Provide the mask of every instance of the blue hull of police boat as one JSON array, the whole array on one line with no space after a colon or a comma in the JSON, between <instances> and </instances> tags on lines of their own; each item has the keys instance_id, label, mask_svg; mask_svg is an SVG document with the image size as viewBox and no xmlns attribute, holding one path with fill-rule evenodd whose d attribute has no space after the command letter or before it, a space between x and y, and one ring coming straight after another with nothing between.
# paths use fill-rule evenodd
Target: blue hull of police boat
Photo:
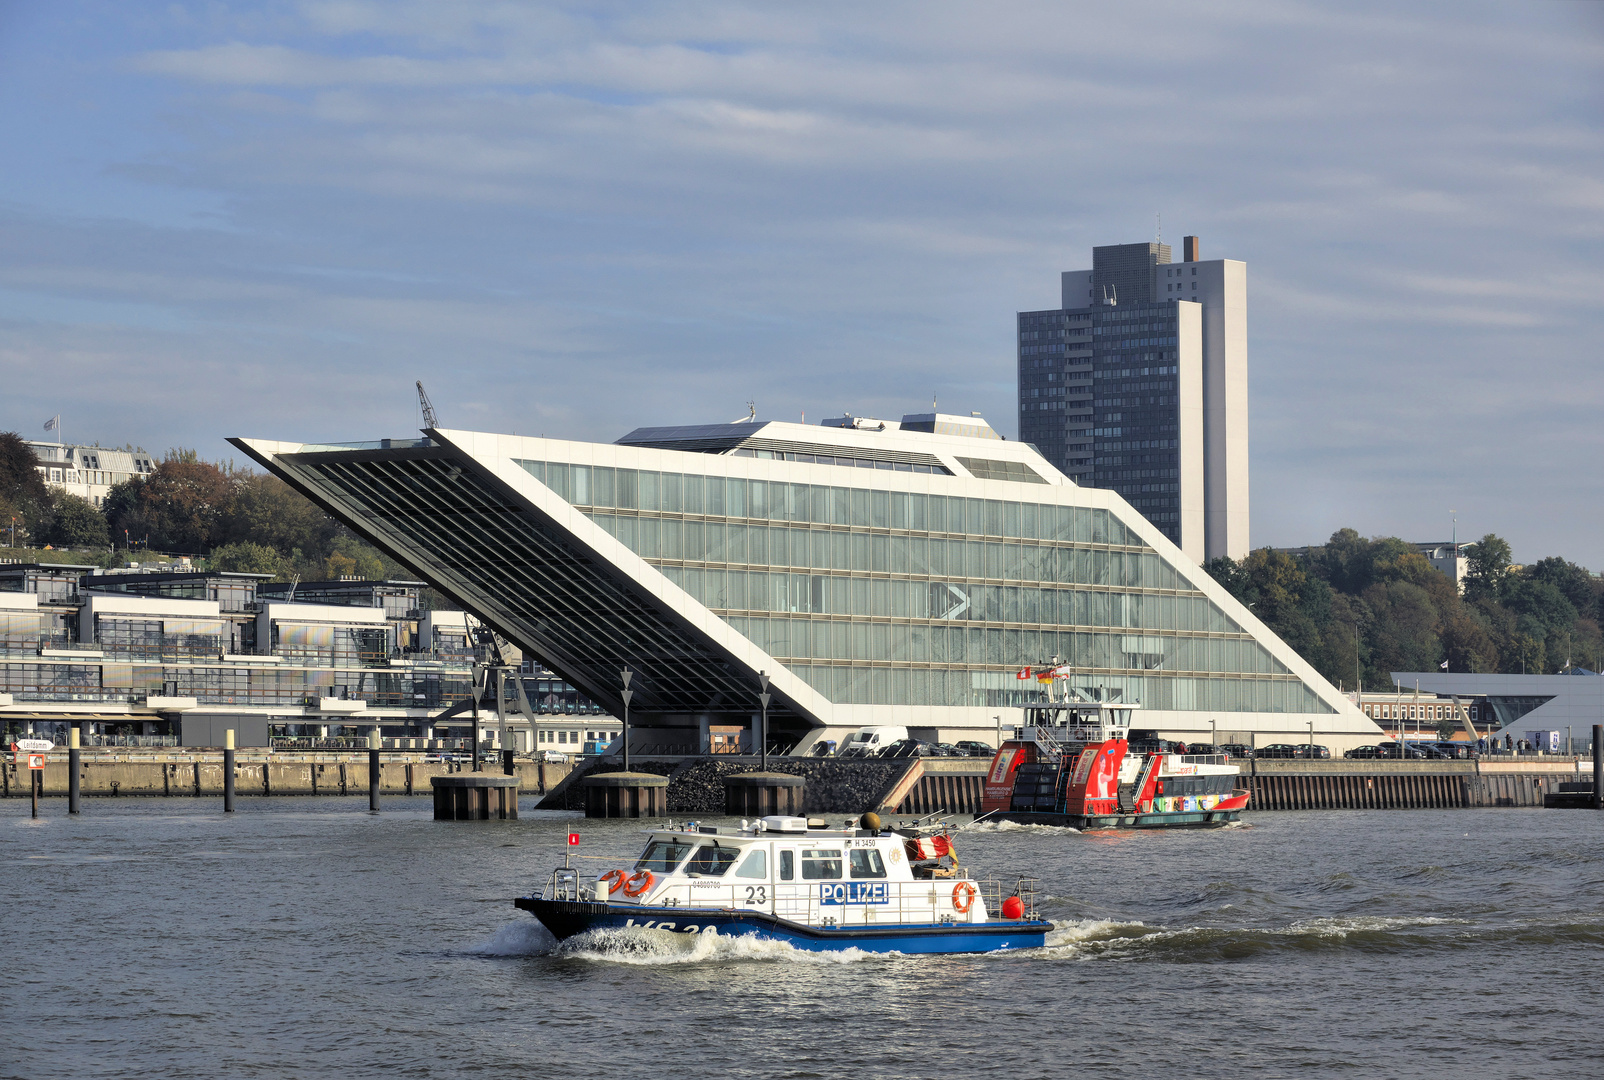
<instances>
[{"instance_id":1,"label":"blue hull of police boat","mask_svg":"<svg viewBox=\"0 0 1604 1080\"><path fill-rule=\"evenodd\" d=\"M806 925L758 911L659 907L544 899L533 896L518 898L514 905L535 915L560 941L591 930L636 928L686 934L709 933L731 936L754 935L764 939L787 942L796 948L812 951L862 950L868 952L933 953L975 953L1042 947L1053 924L1043 920L998 920L975 924L885 924L873 926L819 927Z\"/></svg>"}]
</instances>

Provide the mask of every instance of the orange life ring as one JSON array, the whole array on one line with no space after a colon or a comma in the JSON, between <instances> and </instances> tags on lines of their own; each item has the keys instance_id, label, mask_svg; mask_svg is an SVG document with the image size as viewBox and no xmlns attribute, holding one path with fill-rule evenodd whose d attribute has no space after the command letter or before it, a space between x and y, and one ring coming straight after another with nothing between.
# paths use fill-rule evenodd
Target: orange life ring
<instances>
[{"instance_id":1,"label":"orange life ring","mask_svg":"<svg viewBox=\"0 0 1604 1080\"><path fill-rule=\"evenodd\" d=\"M649 891L655 881L655 876L650 870L640 870L633 875L625 882L622 890L625 896L638 897Z\"/></svg>"},{"instance_id":2,"label":"orange life ring","mask_svg":"<svg viewBox=\"0 0 1604 1080\"><path fill-rule=\"evenodd\" d=\"M962 880L954 885L952 893L952 905L955 911L961 914L969 913L978 891L972 883Z\"/></svg>"},{"instance_id":3,"label":"orange life ring","mask_svg":"<svg viewBox=\"0 0 1604 1080\"><path fill-rule=\"evenodd\" d=\"M621 889L630 876L628 872L618 869L614 869L600 876L597 882L606 883L609 894Z\"/></svg>"}]
</instances>

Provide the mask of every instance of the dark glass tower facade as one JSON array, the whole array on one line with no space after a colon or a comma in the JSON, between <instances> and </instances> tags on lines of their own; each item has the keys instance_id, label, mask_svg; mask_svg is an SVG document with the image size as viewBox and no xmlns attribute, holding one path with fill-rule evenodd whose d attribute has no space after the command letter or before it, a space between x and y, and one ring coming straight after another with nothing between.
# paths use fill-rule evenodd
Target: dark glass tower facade
<instances>
[{"instance_id":1,"label":"dark glass tower facade","mask_svg":"<svg viewBox=\"0 0 1604 1080\"><path fill-rule=\"evenodd\" d=\"M1200 305L1160 292L1158 269L1170 265L1170 247L1149 243L1094 248L1093 270L1064 274L1063 308L1018 313L1019 435L1080 485L1115 490L1182 550L1202 560L1203 458L1201 392L1202 378Z\"/></svg>"}]
</instances>

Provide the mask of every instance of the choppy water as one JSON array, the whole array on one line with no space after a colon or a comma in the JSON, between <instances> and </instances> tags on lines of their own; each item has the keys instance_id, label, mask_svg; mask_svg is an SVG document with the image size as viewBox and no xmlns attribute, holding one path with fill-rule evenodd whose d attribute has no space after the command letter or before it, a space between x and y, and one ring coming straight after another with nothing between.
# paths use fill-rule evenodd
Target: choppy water
<instances>
[{"instance_id":1,"label":"choppy water","mask_svg":"<svg viewBox=\"0 0 1604 1080\"><path fill-rule=\"evenodd\" d=\"M1059 925L1045 950L985 956L816 955L740 939L617 934L555 948L548 934L507 902L544 879L575 819L558 815L501 823L433 823L426 800L395 800L371 817L361 799L247 799L227 818L215 800L90 800L76 821L53 799L37 823L18 799L0 803L0 1018L7 1036L0 1077L698 1076L819 1077L1582 1077L1603 1075L1604 814L1534 810L1255 814L1244 827L1197 833L1110 835L1025 827L975 827L962 833L960 852L974 869L1037 874L1045 913ZM578 822L583 853L623 861L638 849L637 824Z\"/></svg>"}]
</instances>

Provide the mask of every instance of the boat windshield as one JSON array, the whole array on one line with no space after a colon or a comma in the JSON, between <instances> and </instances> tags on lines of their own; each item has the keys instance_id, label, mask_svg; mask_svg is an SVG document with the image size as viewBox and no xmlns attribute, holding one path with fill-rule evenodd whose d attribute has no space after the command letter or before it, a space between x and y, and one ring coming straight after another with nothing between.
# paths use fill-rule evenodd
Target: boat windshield
<instances>
[{"instance_id":1,"label":"boat windshield","mask_svg":"<svg viewBox=\"0 0 1604 1080\"><path fill-rule=\"evenodd\" d=\"M653 840L635 865L635 870L648 870L663 874L672 873L692 850L690 844L673 840Z\"/></svg>"},{"instance_id":2,"label":"boat windshield","mask_svg":"<svg viewBox=\"0 0 1604 1080\"><path fill-rule=\"evenodd\" d=\"M704 845L696 851L694 856L686 866L686 872L706 876L723 876L735 863L739 854L738 849L721 847L714 845Z\"/></svg>"}]
</instances>

